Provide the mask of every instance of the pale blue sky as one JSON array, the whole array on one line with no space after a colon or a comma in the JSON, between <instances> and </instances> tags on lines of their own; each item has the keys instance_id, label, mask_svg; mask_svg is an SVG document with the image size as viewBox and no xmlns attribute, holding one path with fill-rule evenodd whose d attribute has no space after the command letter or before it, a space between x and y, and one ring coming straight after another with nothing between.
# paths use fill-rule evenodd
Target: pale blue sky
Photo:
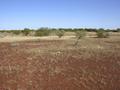
<instances>
[{"instance_id":1,"label":"pale blue sky","mask_svg":"<svg viewBox=\"0 0 120 90\"><path fill-rule=\"evenodd\" d=\"M50 27L53 28L55 27L58 28L116 28L120 27L120 0L0 0L0 29L21 29L26 27L29 28Z\"/></svg>"}]
</instances>

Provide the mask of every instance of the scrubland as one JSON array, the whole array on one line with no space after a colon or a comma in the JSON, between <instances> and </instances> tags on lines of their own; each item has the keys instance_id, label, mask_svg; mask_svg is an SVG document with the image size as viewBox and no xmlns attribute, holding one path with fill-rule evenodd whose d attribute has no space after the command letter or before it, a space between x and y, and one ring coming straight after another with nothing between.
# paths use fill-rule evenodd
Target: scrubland
<instances>
[{"instance_id":1,"label":"scrubland","mask_svg":"<svg viewBox=\"0 0 120 90\"><path fill-rule=\"evenodd\" d=\"M87 36L79 40L77 45L74 45L75 41L76 43L76 38L73 32L68 32L61 38L54 36L36 37L28 36L20 37L22 36L16 37L18 36L10 37L12 36L1 38L0 39L0 90L119 90L120 88L120 33L116 32L112 32L110 33L110 37L106 38L97 38L95 33L93 32L87 32Z\"/></svg>"}]
</instances>

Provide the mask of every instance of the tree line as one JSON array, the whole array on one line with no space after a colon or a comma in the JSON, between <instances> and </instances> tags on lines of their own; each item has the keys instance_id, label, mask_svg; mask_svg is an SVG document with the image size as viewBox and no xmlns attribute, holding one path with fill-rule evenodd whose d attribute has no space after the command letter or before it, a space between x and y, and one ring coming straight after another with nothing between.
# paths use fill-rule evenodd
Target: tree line
<instances>
[{"instance_id":1,"label":"tree line","mask_svg":"<svg viewBox=\"0 0 120 90\"><path fill-rule=\"evenodd\" d=\"M24 36L28 36L32 31L34 34L34 36L47 36L51 33L53 32L56 33L57 36L62 37L64 32L73 32L78 33L80 31L93 32L97 32L99 36L100 35L103 33L108 32L120 32L120 28L114 29L105 29L101 28L97 29L91 28L49 28L45 27L47 28L44 27L43 28L35 29L24 28L23 30L0 30L0 33L12 33L16 35L23 34Z\"/></svg>"}]
</instances>

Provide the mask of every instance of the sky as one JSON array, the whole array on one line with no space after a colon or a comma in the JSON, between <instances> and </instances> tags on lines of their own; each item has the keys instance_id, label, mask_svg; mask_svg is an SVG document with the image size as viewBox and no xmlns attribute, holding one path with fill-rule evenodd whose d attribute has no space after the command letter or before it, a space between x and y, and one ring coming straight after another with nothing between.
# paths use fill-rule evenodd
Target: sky
<instances>
[{"instance_id":1,"label":"sky","mask_svg":"<svg viewBox=\"0 0 120 90\"><path fill-rule=\"evenodd\" d=\"M0 29L14 29L33 28L47 27L52 28L111 28L120 28L120 0L0 0Z\"/></svg>"}]
</instances>

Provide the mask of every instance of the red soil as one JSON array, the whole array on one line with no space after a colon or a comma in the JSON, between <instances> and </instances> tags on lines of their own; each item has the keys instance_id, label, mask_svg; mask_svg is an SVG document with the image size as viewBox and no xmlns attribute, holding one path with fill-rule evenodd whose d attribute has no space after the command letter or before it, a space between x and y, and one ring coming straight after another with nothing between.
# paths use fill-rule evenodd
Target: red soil
<instances>
[{"instance_id":1,"label":"red soil","mask_svg":"<svg viewBox=\"0 0 120 90\"><path fill-rule=\"evenodd\" d=\"M99 53L97 54L93 52L91 56L92 57L84 57L84 51L81 50L82 54L76 50L67 50L63 52L52 55L51 53L40 54L36 55L35 53L28 53L24 51L26 50L30 51L29 50L33 48L44 47L49 47L50 44L54 44L59 46L63 41L37 41L35 42L30 41L26 42L19 42L19 44L12 45L11 43L0 43L0 90L120 90L120 56L117 52L111 53L113 52L103 53Z\"/></svg>"}]
</instances>

